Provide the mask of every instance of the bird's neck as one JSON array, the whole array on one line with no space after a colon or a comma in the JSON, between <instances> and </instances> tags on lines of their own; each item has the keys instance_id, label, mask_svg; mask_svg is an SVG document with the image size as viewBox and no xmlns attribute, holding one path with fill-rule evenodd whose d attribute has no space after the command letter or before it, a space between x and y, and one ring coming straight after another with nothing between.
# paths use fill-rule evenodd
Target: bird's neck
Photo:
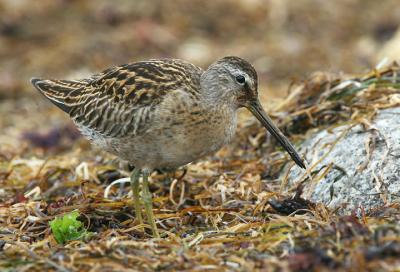
<instances>
[{"instance_id":1,"label":"bird's neck","mask_svg":"<svg viewBox=\"0 0 400 272\"><path fill-rule=\"evenodd\" d=\"M201 95L201 100L204 102L202 103L207 111L211 112L228 111L235 112L238 108L232 98L228 97L222 97L218 95L215 95L214 91L209 89L207 92L203 92Z\"/></svg>"},{"instance_id":2,"label":"bird's neck","mask_svg":"<svg viewBox=\"0 0 400 272\"><path fill-rule=\"evenodd\" d=\"M201 78L200 83L200 96L204 104L209 110L213 111L217 111L221 108L231 108L236 111L237 107L234 96L230 95L229 90L225 90L224 83L219 81L223 80L217 76L213 73L204 73Z\"/></svg>"}]
</instances>

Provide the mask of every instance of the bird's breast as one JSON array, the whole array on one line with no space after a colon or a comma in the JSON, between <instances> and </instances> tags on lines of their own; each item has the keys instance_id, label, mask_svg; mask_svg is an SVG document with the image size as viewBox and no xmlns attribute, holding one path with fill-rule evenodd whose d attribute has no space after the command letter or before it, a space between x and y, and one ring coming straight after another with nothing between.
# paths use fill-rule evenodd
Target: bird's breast
<instances>
[{"instance_id":1,"label":"bird's breast","mask_svg":"<svg viewBox=\"0 0 400 272\"><path fill-rule=\"evenodd\" d=\"M202 157L213 153L229 142L230 142L235 133L236 127L236 111L221 107L220 109L205 110L205 109L194 108L184 111L164 115L157 121L165 125L160 125L158 129L151 131L148 136L152 143L158 154L157 167L179 167Z\"/></svg>"},{"instance_id":2,"label":"bird's breast","mask_svg":"<svg viewBox=\"0 0 400 272\"><path fill-rule=\"evenodd\" d=\"M183 130L185 132L180 136L183 138L188 138L181 141L186 143L187 147L192 149L193 154L200 156L206 155L215 152L221 148L221 147L230 142L235 133L236 127L236 112L221 108L218 110L213 110L210 112L204 112L204 115L193 119L186 126Z\"/></svg>"}]
</instances>

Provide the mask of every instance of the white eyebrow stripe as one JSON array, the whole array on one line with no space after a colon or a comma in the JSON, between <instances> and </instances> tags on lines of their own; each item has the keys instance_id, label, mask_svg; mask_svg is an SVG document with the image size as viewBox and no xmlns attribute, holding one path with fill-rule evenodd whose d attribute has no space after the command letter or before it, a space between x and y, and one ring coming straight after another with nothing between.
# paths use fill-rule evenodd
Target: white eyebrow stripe
<instances>
[{"instance_id":1,"label":"white eyebrow stripe","mask_svg":"<svg viewBox=\"0 0 400 272\"><path fill-rule=\"evenodd\" d=\"M248 75L249 74L244 73L246 75L246 79L248 83L248 84L252 90L253 88L254 90L255 84L254 80Z\"/></svg>"}]
</instances>

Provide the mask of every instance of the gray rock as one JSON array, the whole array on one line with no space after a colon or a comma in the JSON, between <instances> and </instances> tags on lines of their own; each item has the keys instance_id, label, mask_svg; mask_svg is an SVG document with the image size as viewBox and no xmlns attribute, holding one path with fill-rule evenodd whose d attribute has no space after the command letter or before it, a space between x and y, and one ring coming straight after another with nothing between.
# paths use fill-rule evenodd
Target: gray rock
<instances>
[{"instance_id":1,"label":"gray rock","mask_svg":"<svg viewBox=\"0 0 400 272\"><path fill-rule=\"evenodd\" d=\"M315 202L321 202L332 208L342 207L341 212L346 213L359 207L363 207L368 210L392 203L400 201L400 107L380 110L370 125L366 127L359 125L352 127L345 125L329 130L323 130L313 135L302 144L301 153L306 154L307 160L311 166L318 162L312 171L318 170L311 183L309 179L305 183L303 197L308 198ZM306 179L304 172L293 166L289 176L289 184L293 186ZM330 164L332 167L324 177L319 179L328 168Z\"/></svg>"}]
</instances>

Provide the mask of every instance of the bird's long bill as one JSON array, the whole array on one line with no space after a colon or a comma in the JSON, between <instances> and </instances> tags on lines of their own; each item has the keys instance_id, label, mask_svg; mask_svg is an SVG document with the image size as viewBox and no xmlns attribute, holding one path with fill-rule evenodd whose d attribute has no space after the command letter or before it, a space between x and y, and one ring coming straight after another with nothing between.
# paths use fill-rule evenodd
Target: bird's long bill
<instances>
[{"instance_id":1,"label":"bird's long bill","mask_svg":"<svg viewBox=\"0 0 400 272\"><path fill-rule=\"evenodd\" d=\"M283 134L274 124L273 122L268 116L257 99L253 101L249 102L246 106L252 113L262 124L278 141L284 148L288 152L291 157L296 163L300 167L305 169L306 168L303 161L290 142Z\"/></svg>"}]
</instances>

